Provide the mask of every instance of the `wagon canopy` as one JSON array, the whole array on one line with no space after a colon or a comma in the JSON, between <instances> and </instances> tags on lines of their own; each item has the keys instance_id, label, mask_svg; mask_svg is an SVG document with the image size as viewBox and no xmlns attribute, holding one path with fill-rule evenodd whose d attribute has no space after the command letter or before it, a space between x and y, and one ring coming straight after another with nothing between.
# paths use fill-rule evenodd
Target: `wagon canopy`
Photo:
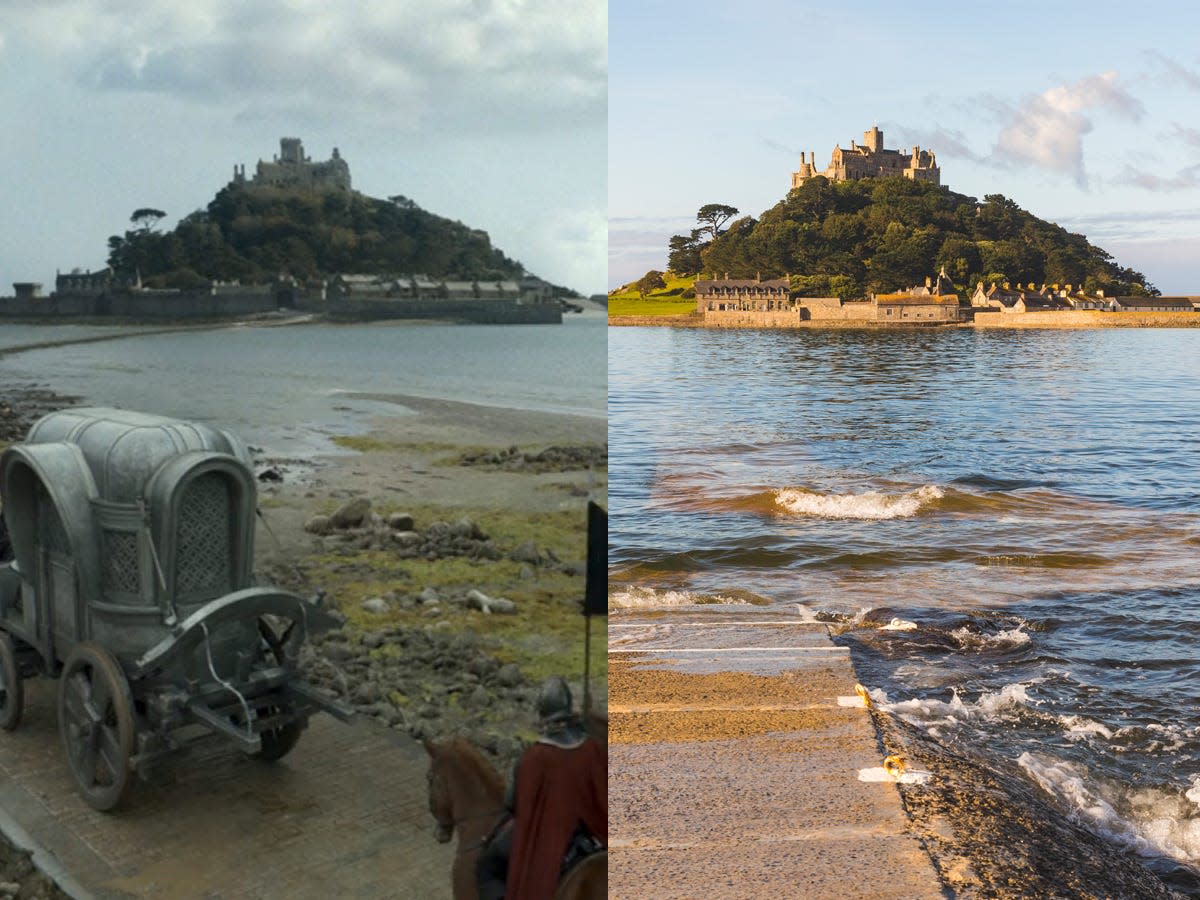
<instances>
[{"instance_id":1,"label":"wagon canopy","mask_svg":"<svg viewBox=\"0 0 1200 900\"><path fill-rule=\"evenodd\" d=\"M24 443L11 446L0 459L0 489L18 566L30 579L35 571L37 546L57 551L78 572L77 588L87 608L115 615L145 615L159 609L171 619L221 595L250 586L256 486L247 447L231 433L204 425L117 409L81 408L50 414L36 422Z\"/></svg>"}]
</instances>

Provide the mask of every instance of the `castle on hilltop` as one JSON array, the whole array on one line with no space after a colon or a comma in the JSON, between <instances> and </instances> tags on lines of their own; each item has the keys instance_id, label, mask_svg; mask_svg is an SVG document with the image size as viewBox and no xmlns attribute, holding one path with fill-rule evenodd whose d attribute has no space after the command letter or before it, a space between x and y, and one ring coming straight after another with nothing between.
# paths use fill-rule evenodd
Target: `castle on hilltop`
<instances>
[{"instance_id":1,"label":"castle on hilltop","mask_svg":"<svg viewBox=\"0 0 1200 900\"><path fill-rule=\"evenodd\" d=\"M348 164L341 157L337 148L333 148L331 160L315 162L305 155L301 139L292 137L285 137L280 139L280 153L270 162L258 161L255 172L251 180L247 183L244 166L235 165L232 184L241 186L297 189L313 191L338 190L351 191L351 179Z\"/></svg>"},{"instance_id":2,"label":"castle on hilltop","mask_svg":"<svg viewBox=\"0 0 1200 900\"><path fill-rule=\"evenodd\" d=\"M911 154L897 150L884 149L882 132L877 126L864 133L864 145L859 145L852 141L850 149L844 151L839 145L835 146L829 166L822 172L815 168L815 151L807 155L802 151L799 171L792 173L791 189L797 188L810 178L821 175L833 181L890 176L901 176L918 181L926 181L940 186L940 172L934 152L913 146Z\"/></svg>"}]
</instances>

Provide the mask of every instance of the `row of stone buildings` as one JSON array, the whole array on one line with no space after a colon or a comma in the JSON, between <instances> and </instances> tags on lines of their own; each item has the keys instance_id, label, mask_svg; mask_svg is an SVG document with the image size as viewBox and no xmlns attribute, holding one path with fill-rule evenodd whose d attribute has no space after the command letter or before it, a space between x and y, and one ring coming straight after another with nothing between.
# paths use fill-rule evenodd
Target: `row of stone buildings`
<instances>
[{"instance_id":1,"label":"row of stone buildings","mask_svg":"<svg viewBox=\"0 0 1200 900\"><path fill-rule=\"evenodd\" d=\"M835 297L799 297L791 291L789 278L767 280L753 279L699 279L695 284L697 311L708 324L744 325L758 323L770 326L781 326L803 321L875 322L909 324L939 324L963 320L961 308L955 287L943 269L935 279L927 278L925 284L897 293L875 294L861 300L845 300Z\"/></svg>"},{"instance_id":2,"label":"row of stone buildings","mask_svg":"<svg viewBox=\"0 0 1200 900\"><path fill-rule=\"evenodd\" d=\"M986 285L979 281L970 299L970 306L977 312L997 311L1011 314L1076 310L1094 310L1116 312L1191 312L1200 309L1200 297L1178 296L1139 297L1127 296L1106 297L1103 290L1090 295L1081 288L1071 285L1011 285L1007 282Z\"/></svg>"},{"instance_id":3,"label":"row of stone buildings","mask_svg":"<svg viewBox=\"0 0 1200 900\"><path fill-rule=\"evenodd\" d=\"M203 287L183 290L143 288L139 279L119 279L109 268L94 272L58 273L54 292L44 296L40 282L15 283L13 296L0 298L0 318L64 319L69 318L186 319L237 317L272 312L281 308L320 313L337 318L450 318L474 321L537 322L561 321L562 305L553 286L533 276L504 280L448 280L420 274L390 275L343 274L304 283L283 275L271 284L212 283Z\"/></svg>"},{"instance_id":4,"label":"row of stone buildings","mask_svg":"<svg viewBox=\"0 0 1200 900\"><path fill-rule=\"evenodd\" d=\"M1200 297L1105 297L1102 291L1092 296L1070 285L1016 286L979 283L968 303L960 300L956 287L943 268L935 278L925 278L925 283L900 292L871 294L866 299L845 300L835 297L801 297L792 292L789 279L700 279L695 282L696 310L708 325L782 327L808 321L878 323L882 324L933 325L970 321L981 315L1084 310L1119 312L1200 312Z\"/></svg>"}]
</instances>

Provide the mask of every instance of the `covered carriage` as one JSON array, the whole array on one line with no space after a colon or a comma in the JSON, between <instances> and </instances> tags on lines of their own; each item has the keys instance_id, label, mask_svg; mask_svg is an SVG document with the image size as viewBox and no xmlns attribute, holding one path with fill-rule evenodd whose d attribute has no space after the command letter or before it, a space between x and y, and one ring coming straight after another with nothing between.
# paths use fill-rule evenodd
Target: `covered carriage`
<instances>
[{"instance_id":1,"label":"covered carriage","mask_svg":"<svg viewBox=\"0 0 1200 900\"><path fill-rule=\"evenodd\" d=\"M223 735L247 752L267 760L279 759L295 745L311 714L323 710L347 719L350 709L325 697L297 677L294 656L306 636L333 624L333 618L315 603L278 588L256 585L252 572L257 487L246 446L230 433L204 425L113 409L74 409L48 415L34 424L25 442L12 445L0 456L0 503L11 541L11 560L0 560L0 729L16 729L23 711L23 679L40 674L58 677L57 716L68 765L82 796L97 809L112 809L123 799L134 774L144 774L150 761L212 731Z\"/></svg>"}]
</instances>

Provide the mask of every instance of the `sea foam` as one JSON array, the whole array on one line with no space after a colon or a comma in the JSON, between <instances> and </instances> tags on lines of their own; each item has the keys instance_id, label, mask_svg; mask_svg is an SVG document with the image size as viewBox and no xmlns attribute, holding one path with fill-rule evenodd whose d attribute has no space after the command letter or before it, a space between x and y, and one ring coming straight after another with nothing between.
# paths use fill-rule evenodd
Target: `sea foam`
<instances>
[{"instance_id":1,"label":"sea foam","mask_svg":"<svg viewBox=\"0 0 1200 900\"><path fill-rule=\"evenodd\" d=\"M681 590L661 590L636 586L622 589L610 594L609 599L609 606L616 609L665 608L707 604L724 605L744 605L748 603L745 599L716 594L711 594Z\"/></svg>"},{"instance_id":2,"label":"sea foam","mask_svg":"<svg viewBox=\"0 0 1200 900\"><path fill-rule=\"evenodd\" d=\"M775 496L776 505L792 515L822 518L866 520L887 520L914 516L923 507L944 497L944 492L936 486L927 485L913 491L894 495L873 491L860 494L821 494L801 489L787 488L778 491Z\"/></svg>"},{"instance_id":3,"label":"sea foam","mask_svg":"<svg viewBox=\"0 0 1200 900\"><path fill-rule=\"evenodd\" d=\"M1160 787L1138 787L1094 776L1087 767L1043 753L1024 752L1017 760L1018 764L1042 789L1067 807L1071 818L1099 834L1142 855L1160 855L1191 863L1200 860L1200 818L1196 809L1200 796L1200 777L1193 778L1190 789L1181 791Z\"/></svg>"}]
</instances>

